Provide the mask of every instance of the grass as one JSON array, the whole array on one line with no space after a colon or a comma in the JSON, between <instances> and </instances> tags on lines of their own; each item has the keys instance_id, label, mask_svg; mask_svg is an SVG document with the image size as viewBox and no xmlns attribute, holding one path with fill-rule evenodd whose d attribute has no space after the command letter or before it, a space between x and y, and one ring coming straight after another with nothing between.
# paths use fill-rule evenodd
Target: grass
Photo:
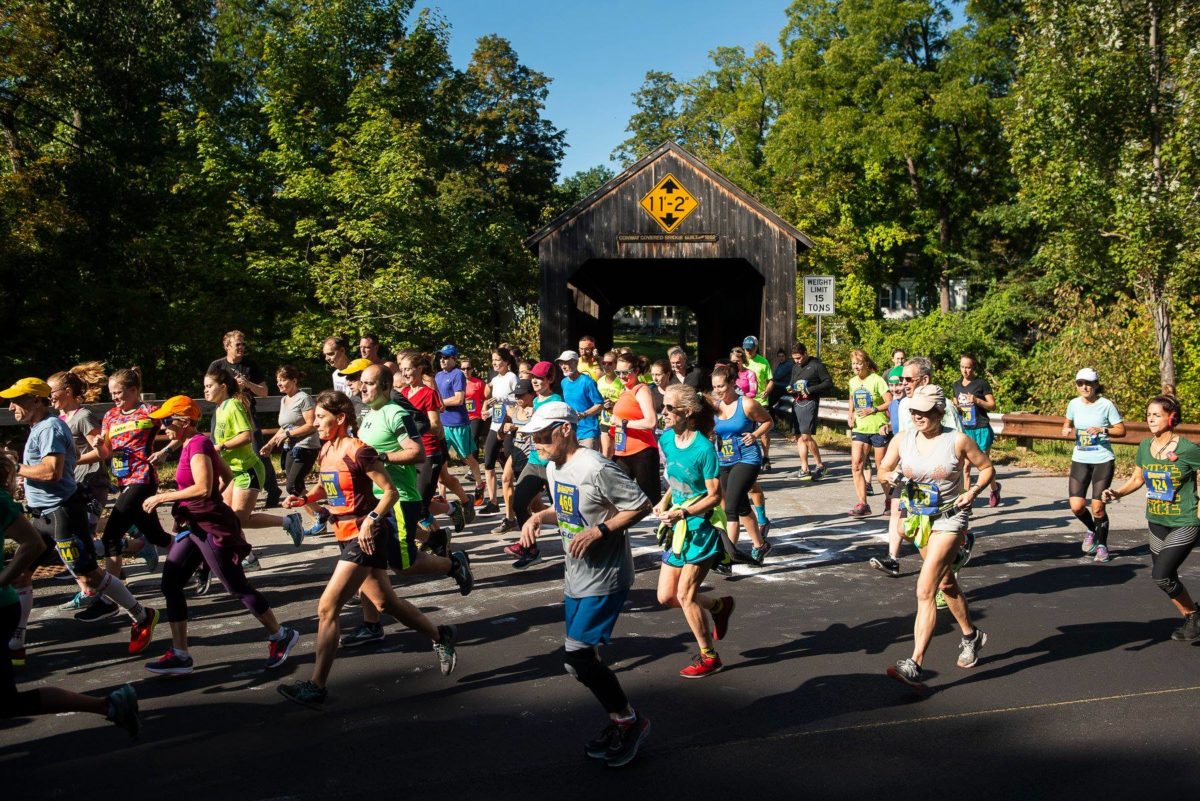
<instances>
[{"instance_id":1,"label":"grass","mask_svg":"<svg viewBox=\"0 0 1200 801\"><path fill-rule=\"evenodd\" d=\"M655 335L632 332L614 333L614 349L619 349L625 347L631 348L636 354L646 356L652 362L662 359L666 359L668 350L678 344L676 336L672 334ZM693 358L697 350L697 342L688 342L685 348Z\"/></svg>"}]
</instances>

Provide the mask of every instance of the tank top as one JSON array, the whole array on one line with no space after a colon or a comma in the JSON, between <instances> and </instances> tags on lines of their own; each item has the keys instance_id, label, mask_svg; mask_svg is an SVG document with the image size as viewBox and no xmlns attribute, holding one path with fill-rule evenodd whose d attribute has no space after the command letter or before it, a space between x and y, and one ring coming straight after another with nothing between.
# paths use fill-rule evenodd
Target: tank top
<instances>
[{"instance_id":1,"label":"tank top","mask_svg":"<svg viewBox=\"0 0 1200 801\"><path fill-rule=\"evenodd\" d=\"M644 416L638 398L639 391L649 392L649 388L643 389L643 385L638 384L631 390L627 389L622 392L613 409L613 427L614 455L619 456L630 456L649 448L656 448L657 444L652 429L635 429L619 426L620 421L641 421Z\"/></svg>"},{"instance_id":2,"label":"tank top","mask_svg":"<svg viewBox=\"0 0 1200 801\"><path fill-rule=\"evenodd\" d=\"M723 419L718 415L714 421L714 427L719 465L725 467L740 463L751 464L761 464L762 460L761 448L757 440L750 446L742 444L742 436L754 430L756 426L752 419L745 414L742 396L735 400L735 411L728 419Z\"/></svg>"},{"instance_id":3,"label":"tank top","mask_svg":"<svg viewBox=\"0 0 1200 801\"><path fill-rule=\"evenodd\" d=\"M917 445L919 433L914 427L904 431L900 451L900 468L903 475L913 483L911 492L901 492L901 507L912 514L934 514L948 506L961 491L963 480L963 461L956 455L955 448L956 430L943 426L939 435L928 443L929 452L925 454L918 452Z\"/></svg>"}]
</instances>

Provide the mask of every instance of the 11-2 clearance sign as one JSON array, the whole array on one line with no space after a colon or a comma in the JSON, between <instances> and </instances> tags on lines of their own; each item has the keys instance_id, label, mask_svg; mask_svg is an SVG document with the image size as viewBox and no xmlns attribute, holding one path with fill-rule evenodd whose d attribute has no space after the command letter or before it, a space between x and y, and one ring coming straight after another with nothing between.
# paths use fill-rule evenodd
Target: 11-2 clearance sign
<instances>
[{"instance_id":1,"label":"11-2 clearance sign","mask_svg":"<svg viewBox=\"0 0 1200 801\"><path fill-rule=\"evenodd\" d=\"M698 200L669 172L640 201L641 208L654 219L665 232L672 233L698 206Z\"/></svg>"}]
</instances>

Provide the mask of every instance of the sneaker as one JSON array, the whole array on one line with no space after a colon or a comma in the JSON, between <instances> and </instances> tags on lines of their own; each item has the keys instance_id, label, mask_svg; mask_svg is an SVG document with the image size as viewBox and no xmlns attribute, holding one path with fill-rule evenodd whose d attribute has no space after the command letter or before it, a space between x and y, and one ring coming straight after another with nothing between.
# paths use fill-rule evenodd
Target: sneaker
<instances>
[{"instance_id":1,"label":"sneaker","mask_svg":"<svg viewBox=\"0 0 1200 801\"><path fill-rule=\"evenodd\" d=\"M75 620L82 622L94 622L115 617L121 612L120 608L117 604L102 597L96 596L97 599L89 606L74 616Z\"/></svg>"},{"instance_id":2,"label":"sneaker","mask_svg":"<svg viewBox=\"0 0 1200 801\"><path fill-rule=\"evenodd\" d=\"M993 483L990 494L989 495L988 506L994 508L999 506L1000 502L1000 495L1001 485L998 483Z\"/></svg>"},{"instance_id":3,"label":"sneaker","mask_svg":"<svg viewBox=\"0 0 1200 801\"><path fill-rule=\"evenodd\" d=\"M771 472L772 468L772 464L770 459L764 459L761 465L760 470L760 474L767 474Z\"/></svg>"},{"instance_id":4,"label":"sneaker","mask_svg":"<svg viewBox=\"0 0 1200 801\"><path fill-rule=\"evenodd\" d=\"M57 609L65 611L80 611L90 608L96 601L100 597L96 594L88 594L80 590L68 601L60 605Z\"/></svg>"},{"instance_id":5,"label":"sneaker","mask_svg":"<svg viewBox=\"0 0 1200 801\"><path fill-rule=\"evenodd\" d=\"M455 551L451 556L452 567L449 575L458 585L461 595L468 596L472 590L474 580L469 557L464 551Z\"/></svg>"},{"instance_id":6,"label":"sneaker","mask_svg":"<svg viewBox=\"0 0 1200 801\"><path fill-rule=\"evenodd\" d=\"M173 648L168 648L166 652L157 660L146 663L145 667L148 672L157 675L186 675L192 673L194 662L190 655L178 655Z\"/></svg>"},{"instance_id":7,"label":"sneaker","mask_svg":"<svg viewBox=\"0 0 1200 801\"><path fill-rule=\"evenodd\" d=\"M108 712L105 718L127 731L131 739L136 739L140 731L140 719L138 713L138 702L136 693L131 685L127 683L108 694Z\"/></svg>"},{"instance_id":8,"label":"sneaker","mask_svg":"<svg viewBox=\"0 0 1200 801\"><path fill-rule=\"evenodd\" d=\"M728 577L733 576L732 567L732 563L728 561L722 560L716 563L712 568L712 572L716 574Z\"/></svg>"},{"instance_id":9,"label":"sneaker","mask_svg":"<svg viewBox=\"0 0 1200 801\"><path fill-rule=\"evenodd\" d=\"M314 525L304 531L304 537L312 537L321 535L326 532L326 525L324 521L319 520L314 523Z\"/></svg>"},{"instance_id":10,"label":"sneaker","mask_svg":"<svg viewBox=\"0 0 1200 801\"><path fill-rule=\"evenodd\" d=\"M305 533L302 523L301 514L294 512L284 516L282 523L282 528L290 537L295 547L299 548L305 535Z\"/></svg>"},{"instance_id":11,"label":"sneaker","mask_svg":"<svg viewBox=\"0 0 1200 801\"><path fill-rule=\"evenodd\" d=\"M444 557L448 557L449 541L449 535L444 529L440 529L431 533L427 542L426 546L430 552L438 556Z\"/></svg>"},{"instance_id":12,"label":"sneaker","mask_svg":"<svg viewBox=\"0 0 1200 801\"><path fill-rule=\"evenodd\" d=\"M485 501L485 497L484 488L481 486L477 486L474 491L473 504L475 507L479 507L483 505Z\"/></svg>"},{"instance_id":13,"label":"sneaker","mask_svg":"<svg viewBox=\"0 0 1200 801\"><path fill-rule=\"evenodd\" d=\"M268 495L264 502L264 509L268 509L279 508L281 505L282 497L282 493L276 492L276 493Z\"/></svg>"},{"instance_id":14,"label":"sneaker","mask_svg":"<svg viewBox=\"0 0 1200 801\"><path fill-rule=\"evenodd\" d=\"M518 542L508 545L503 549L504 553L516 558L520 557L524 552L525 548Z\"/></svg>"},{"instance_id":15,"label":"sneaker","mask_svg":"<svg viewBox=\"0 0 1200 801\"><path fill-rule=\"evenodd\" d=\"M1082 544L1082 552L1086 555L1091 555L1097 550L1097 544L1095 532L1089 531Z\"/></svg>"},{"instance_id":16,"label":"sneaker","mask_svg":"<svg viewBox=\"0 0 1200 801\"><path fill-rule=\"evenodd\" d=\"M269 653L265 668L270 669L276 668L284 664L287 660L293 647L298 643L300 636L297 630L283 626L284 636L276 640L268 640L268 649Z\"/></svg>"},{"instance_id":17,"label":"sneaker","mask_svg":"<svg viewBox=\"0 0 1200 801\"><path fill-rule=\"evenodd\" d=\"M907 658L898 661L894 666L890 666L887 670L887 675L892 678L905 684L912 687L923 689L924 685L921 680L922 676L922 671L919 665L911 658Z\"/></svg>"},{"instance_id":18,"label":"sneaker","mask_svg":"<svg viewBox=\"0 0 1200 801\"><path fill-rule=\"evenodd\" d=\"M812 480L812 473L807 470L799 470L795 475L795 480L800 481L807 482Z\"/></svg>"},{"instance_id":19,"label":"sneaker","mask_svg":"<svg viewBox=\"0 0 1200 801\"><path fill-rule=\"evenodd\" d=\"M850 510L848 514L853 517L865 517L870 515L871 511L869 507L866 503L858 503Z\"/></svg>"},{"instance_id":20,"label":"sneaker","mask_svg":"<svg viewBox=\"0 0 1200 801\"><path fill-rule=\"evenodd\" d=\"M479 508L479 513L485 515L496 514L500 512L500 507L493 501L487 501Z\"/></svg>"},{"instance_id":21,"label":"sneaker","mask_svg":"<svg viewBox=\"0 0 1200 801\"><path fill-rule=\"evenodd\" d=\"M876 493L872 482L871 484L870 482L866 484L865 495L869 497L874 496Z\"/></svg>"},{"instance_id":22,"label":"sneaker","mask_svg":"<svg viewBox=\"0 0 1200 801\"><path fill-rule=\"evenodd\" d=\"M493 536L498 536L518 529L517 521L515 519L506 517L502 519L500 523L490 532Z\"/></svg>"},{"instance_id":23,"label":"sneaker","mask_svg":"<svg viewBox=\"0 0 1200 801\"><path fill-rule=\"evenodd\" d=\"M279 685L277 689L279 693L292 702L315 709L322 709L327 696L327 690L319 687L310 681L300 681L291 684Z\"/></svg>"},{"instance_id":24,"label":"sneaker","mask_svg":"<svg viewBox=\"0 0 1200 801\"><path fill-rule=\"evenodd\" d=\"M617 722L618 731L611 744L605 756L606 764L610 767L621 767L627 764L635 758L641 744L649 734L651 725L649 719L640 714L632 721L627 723Z\"/></svg>"},{"instance_id":25,"label":"sneaker","mask_svg":"<svg viewBox=\"0 0 1200 801\"><path fill-rule=\"evenodd\" d=\"M129 654L135 655L144 651L152 639L154 630L160 619L160 614L157 609L146 607L145 611L146 615L144 620L140 623L135 622L131 624L131 635L128 650Z\"/></svg>"},{"instance_id":26,"label":"sneaker","mask_svg":"<svg viewBox=\"0 0 1200 801\"><path fill-rule=\"evenodd\" d=\"M476 512L473 504L467 504L463 509L466 524L470 524L473 523L476 517Z\"/></svg>"},{"instance_id":27,"label":"sneaker","mask_svg":"<svg viewBox=\"0 0 1200 801\"><path fill-rule=\"evenodd\" d=\"M256 571L261 570L261 563L253 551L251 551L242 561L242 566L245 571Z\"/></svg>"},{"instance_id":28,"label":"sneaker","mask_svg":"<svg viewBox=\"0 0 1200 801\"><path fill-rule=\"evenodd\" d=\"M731 596L725 596L720 599L722 603L722 611L712 614L714 625L713 634L713 638L718 641L722 640L726 635L730 618L734 610L735 604L735 599Z\"/></svg>"},{"instance_id":29,"label":"sneaker","mask_svg":"<svg viewBox=\"0 0 1200 801\"><path fill-rule=\"evenodd\" d=\"M703 677L714 674L722 669L723 665L719 657L720 656L706 657L701 653L696 656L692 663L680 671L679 675L684 678L694 679Z\"/></svg>"},{"instance_id":30,"label":"sneaker","mask_svg":"<svg viewBox=\"0 0 1200 801\"><path fill-rule=\"evenodd\" d=\"M935 605L937 609L943 609L947 608L946 600L943 592L940 588L935 595Z\"/></svg>"},{"instance_id":31,"label":"sneaker","mask_svg":"<svg viewBox=\"0 0 1200 801\"><path fill-rule=\"evenodd\" d=\"M455 533L461 532L466 525L467 521L466 514L462 505L456 502L451 504L448 516L452 521Z\"/></svg>"},{"instance_id":32,"label":"sneaker","mask_svg":"<svg viewBox=\"0 0 1200 801\"><path fill-rule=\"evenodd\" d=\"M352 648L383 640L385 635L382 626L378 624L371 626L363 623L348 634L342 636L340 640L340 646L344 648Z\"/></svg>"},{"instance_id":33,"label":"sneaker","mask_svg":"<svg viewBox=\"0 0 1200 801\"><path fill-rule=\"evenodd\" d=\"M139 552L139 556L144 559L149 572L154 573L158 566L160 559L157 549L149 540L145 540L143 548Z\"/></svg>"},{"instance_id":34,"label":"sneaker","mask_svg":"<svg viewBox=\"0 0 1200 801\"><path fill-rule=\"evenodd\" d=\"M454 671L456 664L456 627L452 625L438 625L439 638L438 642L433 643L433 649L438 659L440 671L443 676L448 676Z\"/></svg>"},{"instance_id":35,"label":"sneaker","mask_svg":"<svg viewBox=\"0 0 1200 801\"><path fill-rule=\"evenodd\" d=\"M1109 550L1106 545L1097 545L1095 552L1094 561L1098 563L1105 563L1111 560Z\"/></svg>"},{"instance_id":36,"label":"sneaker","mask_svg":"<svg viewBox=\"0 0 1200 801\"><path fill-rule=\"evenodd\" d=\"M952 565L952 569L956 572L970 562L976 540L976 536L974 532L968 531L965 533L964 544L960 548Z\"/></svg>"},{"instance_id":37,"label":"sneaker","mask_svg":"<svg viewBox=\"0 0 1200 801\"><path fill-rule=\"evenodd\" d=\"M361 608L362 604L361 593L356 593L350 597L344 605L345 608Z\"/></svg>"},{"instance_id":38,"label":"sneaker","mask_svg":"<svg viewBox=\"0 0 1200 801\"><path fill-rule=\"evenodd\" d=\"M760 524L760 535L762 539L766 540L772 527L772 521L768 520L766 522Z\"/></svg>"},{"instance_id":39,"label":"sneaker","mask_svg":"<svg viewBox=\"0 0 1200 801\"><path fill-rule=\"evenodd\" d=\"M986 633L976 627L974 636L970 638L963 637L960 642L960 651L957 662L958 666L964 668L969 668L973 667L977 664L979 651L986 645L987 639Z\"/></svg>"},{"instance_id":40,"label":"sneaker","mask_svg":"<svg viewBox=\"0 0 1200 801\"><path fill-rule=\"evenodd\" d=\"M8 653L10 662L13 667L25 667L27 659L26 651L25 647L15 648L8 646Z\"/></svg>"},{"instance_id":41,"label":"sneaker","mask_svg":"<svg viewBox=\"0 0 1200 801\"><path fill-rule=\"evenodd\" d=\"M524 549L520 557L512 565L513 569L521 570L525 569L541 561L540 551L537 547L533 548Z\"/></svg>"},{"instance_id":42,"label":"sneaker","mask_svg":"<svg viewBox=\"0 0 1200 801\"><path fill-rule=\"evenodd\" d=\"M822 479L827 471L826 465L819 465L811 470L811 477L814 481Z\"/></svg>"},{"instance_id":43,"label":"sneaker","mask_svg":"<svg viewBox=\"0 0 1200 801\"><path fill-rule=\"evenodd\" d=\"M752 547L750 558L752 562L758 566L762 566L767 555L773 550L773 546L770 541L764 539L762 547Z\"/></svg>"},{"instance_id":44,"label":"sneaker","mask_svg":"<svg viewBox=\"0 0 1200 801\"><path fill-rule=\"evenodd\" d=\"M194 593L199 596L209 594L213 580L212 573L207 567L202 565L195 575L195 586Z\"/></svg>"},{"instance_id":45,"label":"sneaker","mask_svg":"<svg viewBox=\"0 0 1200 801\"><path fill-rule=\"evenodd\" d=\"M620 729L616 722L611 720L597 736L585 744L585 753L589 758L598 759L605 759L609 750L613 747L619 737Z\"/></svg>"},{"instance_id":46,"label":"sneaker","mask_svg":"<svg viewBox=\"0 0 1200 801\"><path fill-rule=\"evenodd\" d=\"M1200 611L1195 611L1185 617L1183 626L1173 632L1171 636L1171 640L1190 642L1200 639Z\"/></svg>"},{"instance_id":47,"label":"sneaker","mask_svg":"<svg viewBox=\"0 0 1200 801\"><path fill-rule=\"evenodd\" d=\"M892 577L898 577L900 574L900 565L899 560L888 556L883 558L872 557L869 561L870 566Z\"/></svg>"}]
</instances>

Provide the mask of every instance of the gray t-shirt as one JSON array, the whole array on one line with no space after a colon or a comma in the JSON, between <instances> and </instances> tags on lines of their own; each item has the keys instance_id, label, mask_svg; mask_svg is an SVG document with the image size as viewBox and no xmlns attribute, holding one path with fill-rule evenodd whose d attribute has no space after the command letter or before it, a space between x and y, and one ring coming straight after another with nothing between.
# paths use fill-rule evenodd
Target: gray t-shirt
<instances>
[{"instance_id":1,"label":"gray t-shirt","mask_svg":"<svg viewBox=\"0 0 1200 801\"><path fill-rule=\"evenodd\" d=\"M63 474L58 481L25 479L26 500L32 509L53 509L61 505L74 494L77 486L74 473L76 459L74 446L68 425L55 415L42 420L32 427L25 445L23 462L27 465L39 465L48 455L61 454L65 460Z\"/></svg>"},{"instance_id":2,"label":"gray t-shirt","mask_svg":"<svg viewBox=\"0 0 1200 801\"><path fill-rule=\"evenodd\" d=\"M87 439L87 434L100 429L102 425L102 419L96 412L85 406L82 406L63 418L69 429L73 439L77 457L92 449ZM87 484L92 476L102 469L102 463L98 461L90 464L76 465L73 472L76 481L81 484Z\"/></svg>"},{"instance_id":3,"label":"gray t-shirt","mask_svg":"<svg viewBox=\"0 0 1200 801\"><path fill-rule=\"evenodd\" d=\"M561 468L552 463L547 466L547 476L562 538L565 557L565 595L574 598L608 595L630 587L634 580L633 560L627 532L594 543L581 558L571 557L568 546L574 536L611 518L619 512L639 509L649 502L636 483L612 462L593 450L581 448Z\"/></svg>"},{"instance_id":4,"label":"gray t-shirt","mask_svg":"<svg viewBox=\"0 0 1200 801\"><path fill-rule=\"evenodd\" d=\"M281 399L279 416L278 420L280 428L289 425L298 427L306 424L303 414L304 411L315 409L315 403L309 394L299 390L291 397L285 397ZM320 441L315 429L312 433L293 442L293 447L297 447L320 450Z\"/></svg>"}]
</instances>

